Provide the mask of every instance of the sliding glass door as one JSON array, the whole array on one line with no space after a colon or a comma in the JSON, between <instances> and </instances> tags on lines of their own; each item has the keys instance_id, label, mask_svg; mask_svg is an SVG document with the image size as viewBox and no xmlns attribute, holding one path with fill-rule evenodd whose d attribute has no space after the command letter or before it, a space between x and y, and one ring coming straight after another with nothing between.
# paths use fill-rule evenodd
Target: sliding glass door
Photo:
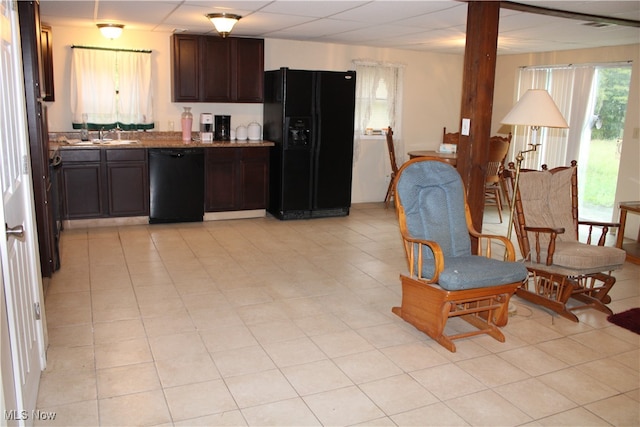
<instances>
[{"instance_id":1,"label":"sliding glass door","mask_svg":"<svg viewBox=\"0 0 640 427\"><path fill-rule=\"evenodd\" d=\"M594 100L588 135L583 139L580 148L579 171L579 186L580 202L579 211L581 216L595 220L610 221L614 214L614 204L625 118L629 90L631 71L631 66L615 67L602 66L596 68L592 96Z\"/></svg>"},{"instance_id":2,"label":"sliding glass door","mask_svg":"<svg viewBox=\"0 0 640 427\"><path fill-rule=\"evenodd\" d=\"M545 67L523 67L520 72L518 98L529 89L544 89L548 91L569 124L569 129L559 129L541 128L538 141L542 144L538 151L526 154L522 168L539 169L544 163L550 168L567 165L573 160L578 160L579 176L579 211L582 218L603 221L612 221L614 212L614 202L631 72L631 63L616 63L612 64L588 64ZM518 151L527 149L530 142L530 133L528 127L516 126L510 150L510 158L514 158Z\"/></svg>"}]
</instances>

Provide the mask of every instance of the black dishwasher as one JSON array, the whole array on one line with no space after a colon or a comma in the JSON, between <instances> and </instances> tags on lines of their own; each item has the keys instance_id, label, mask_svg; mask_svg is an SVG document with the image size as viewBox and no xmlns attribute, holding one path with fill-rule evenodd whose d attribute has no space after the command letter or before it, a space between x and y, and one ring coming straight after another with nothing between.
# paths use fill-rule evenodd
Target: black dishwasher
<instances>
[{"instance_id":1,"label":"black dishwasher","mask_svg":"<svg viewBox=\"0 0 640 427\"><path fill-rule=\"evenodd\" d=\"M155 148L147 150L149 154L150 198L150 223L190 222L203 221L204 211L204 148Z\"/></svg>"}]
</instances>

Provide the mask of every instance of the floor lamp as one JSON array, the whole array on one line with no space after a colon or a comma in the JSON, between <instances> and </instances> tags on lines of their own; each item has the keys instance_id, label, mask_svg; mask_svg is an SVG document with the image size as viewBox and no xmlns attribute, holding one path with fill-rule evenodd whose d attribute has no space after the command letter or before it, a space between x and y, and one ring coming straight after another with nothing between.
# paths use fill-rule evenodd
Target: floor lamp
<instances>
[{"instance_id":1,"label":"floor lamp","mask_svg":"<svg viewBox=\"0 0 640 427\"><path fill-rule=\"evenodd\" d=\"M511 241L515 203L515 195L518 189L521 166L525 153L536 151L540 144L538 141L538 134L540 127L565 128L569 127L566 121L553 100L546 90L530 89L524 94L503 119L500 123L508 125L522 125L531 127L531 148L527 150L520 150L515 158L516 162L516 170L510 206L510 212L507 238Z\"/></svg>"}]
</instances>

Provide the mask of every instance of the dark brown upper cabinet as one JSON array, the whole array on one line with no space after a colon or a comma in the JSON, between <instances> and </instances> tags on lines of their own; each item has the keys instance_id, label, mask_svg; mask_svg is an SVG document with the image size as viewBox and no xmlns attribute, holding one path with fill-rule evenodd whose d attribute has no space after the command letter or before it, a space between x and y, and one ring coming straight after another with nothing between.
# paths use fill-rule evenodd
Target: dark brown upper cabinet
<instances>
[{"instance_id":1,"label":"dark brown upper cabinet","mask_svg":"<svg viewBox=\"0 0 640 427\"><path fill-rule=\"evenodd\" d=\"M264 43L263 39L239 38L225 38L193 34L177 34L172 36L171 50L172 62L172 102L214 102L259 103L263 102L264 50Z\"/></svg>"},{"instance_id":2,"label":"dark brown upper cabinet","mask_svg":"<svg viewBox=\"0 0 640 427\"><path fill-rule=\"evenodd\" d=\"M55 101L53 65L53 52L52 31L50 26L42 25L40 34L43 75L42 79L43 99L45 101Z\"/></svg>"}]
</instances>

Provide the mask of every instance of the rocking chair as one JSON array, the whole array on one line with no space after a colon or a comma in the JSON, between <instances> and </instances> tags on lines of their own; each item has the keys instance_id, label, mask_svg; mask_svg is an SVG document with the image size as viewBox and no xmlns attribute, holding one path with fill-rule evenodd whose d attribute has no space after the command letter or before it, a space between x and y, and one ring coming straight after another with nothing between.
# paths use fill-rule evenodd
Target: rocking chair
<instances>
[{"instance_id":1,"label":"rocking chair","mask_svg":"<svg viewBox=\"0 0 640 427\"><path fill-rule=\"evenodd\" d=\"M616 280L610 272L621 268L625 260L625 251L614 247L604 246L609 227L619 227L617 223L582 221L578 219L578 191L576 162L572 161L572 167L560 167L544 171L521 170L518 187L515 192L515 210L514 223L518 244L531 276L525 285L517 291L517 296L550 309L574 322L580 321L572 311L590 306L609 315L613 312L606 305L612 300L608 294ZM579 241L579 224L588 226L585 244ZM591 245L594 226L602 229L597 245ZM568 304L571 298L580 304ZM512 178L511 183L513 189L514 182Z\"/></svg>"},{"instance_id":2,"label":"rocking chair","mask_svg":"<svg viewBox=\"0 0 640 427\"><path fill-rule=\"evenodd\" d=\"M480 234L473 227L461 178L455 168L440 159L421 157L409 161L402 166L395 181L395 204L409 269L409 275L401 274L402 294L402 306L393 308L392 312L428 335L450 351L455 353L456 347L452 340L483 334L488 334L503 343L506 338L497 327L506 325L508 318L508 306L510 298L527 277L527 271L523 264L515 262L515 251L512 243L502 236ZM444 334L448 318L459 316L477 329L450 335ZM491 258L492 249L497 252L504 249L506 261ZM472 254L471 236L478 238L478 254Z\"/></svg>"}]
</instances>

